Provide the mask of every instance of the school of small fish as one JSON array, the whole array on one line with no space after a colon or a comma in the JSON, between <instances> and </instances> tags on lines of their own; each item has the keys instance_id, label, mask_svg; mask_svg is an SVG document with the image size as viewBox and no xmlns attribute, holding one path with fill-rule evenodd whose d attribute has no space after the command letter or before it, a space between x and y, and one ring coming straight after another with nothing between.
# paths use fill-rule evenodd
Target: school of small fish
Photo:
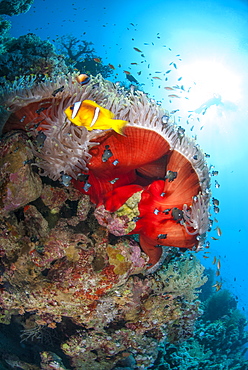
<instances>
[{"instance_id":1,"label":"school of small fish","mask_svg":"<svg viewBox=\"0 0 248 370\"><path fill-rule=\"evenodd\" d=\"M174 54L172 49L163 43L162 47L171 57L170 61L165 69L152 71L151 65L146 54L149 55L151 47L158 47L158 43L162 36L159 32L154 36L157 41L151 42L136 43L134 32L138 30L138 25L134 23L130 23L126 29L132 33L130 52L131 63L124 65L118 63L114 64L110 60L106 65L110 70L115 80L121 79L124 75L132 88L139 87L143 85L140 80L146 78L157 88L163 88L162 100L167 99L169 103L175 104L183 99L189 99L191 87L185 85L183 76L180 73L180 64L182 61L180 54ZM65 109L65 113L68 119L74 124L78 126L83 126L90 131L95 129L108 130L112 129L119 134L124 134L125 126L129 123L125 121L116 119L115 120L112 112L90 100L85 100L73 104ZM201 116L207 112L203 110L200 115L193 111L189 111L185 121L190 131L194 131L197 126L200 131L205 127L200 124ZM176 107L163 115L161 122L164 126L170 122L176 124L176 119L179 123L183 117L180 117L180 108ZM219 225L212 230L213 234L209 237L214 243L220 240L222 233ZM90 81L90 76L86 73L77 75L76 79L79 84L84 85ZM214 195L212 198L212 208L213 214L218 214L220 210L220 202ZM103 163L113 156L111 149L107 145L102 156ZM165 178L168 182L172 182L177 177L177 173L172 171L167 171ZM220 276L220 269L221 265L220 258L214 257L213 263L216 267L216 276ZM209 259L210 252L205 251L210 247L210 242L206 240L203 258ZM218 171L210 164L209 171L210 176L214 177L218 176ZM178 136L181 141L185 134L185 129L178 125ZM38 142L42 146L46 138L42 131L37 137ZM62 181L66 187L70 182L70 178L63 174ZM97 64L104 63L106 58L95 57L93 60ZM53 97L63 91L64 85L53 91ZM213 286L218 292L222 286L222 281L218 281ZM215 179L213 191L220 188L219 182ZM85 192L89 189L90 185L85 178ZM174 209L174 217L180 219L181 215ZM158 239L166 238L166 234L159 234ZM211 222L211 228L213 223L219 222L215 217ZM114 184L119 178L113 178L110 182ZM118 158L113 161L114 166L118 164ZM205 157L210 158L209 154L205 153ZM158 212L155 208L154 213ZM157 102L159 105L163 102ZM192 137L196 139L196 135Z\"/></svg>"}]
</instances>

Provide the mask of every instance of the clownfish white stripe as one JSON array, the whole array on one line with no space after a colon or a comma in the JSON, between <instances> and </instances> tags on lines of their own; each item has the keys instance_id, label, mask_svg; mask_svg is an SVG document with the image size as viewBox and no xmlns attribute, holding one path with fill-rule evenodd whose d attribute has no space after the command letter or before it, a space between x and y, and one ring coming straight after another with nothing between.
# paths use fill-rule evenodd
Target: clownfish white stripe
<instances>
[{"instance_id":1,"label":"clownfish white stripe","mask_svg":"<svg viewBox=\"0 0 248 370\"><path fill-rule=\"evenodd\" d=\"M71 119L74 119L76 116L79 110L82 103L83 102L78 101L80 102L75 102L73 106L73 110L72 114Z\"/></svg>"},{"instance_id":2,"label":"clownfish white stripe","mask_svg":"<svg viewBox=\"0 0 248 370\"><path fill-rule=\"evenodd\" d=\"M100 108L98 107L96 107L95 110L93 119L90 125L90 127L94 126L94 125L96 122L98 118L100 112Z\"/></svg>"}]
</instances>

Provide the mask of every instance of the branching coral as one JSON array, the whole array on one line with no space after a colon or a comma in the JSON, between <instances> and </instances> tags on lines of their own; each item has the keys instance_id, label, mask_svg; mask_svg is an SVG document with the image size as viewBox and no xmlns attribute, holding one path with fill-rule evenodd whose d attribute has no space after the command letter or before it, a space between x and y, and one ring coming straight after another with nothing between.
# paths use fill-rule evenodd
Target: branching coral
<instances>
[{"instance_id":1,"label":"branching coral","mask_svg":"<svg viewBox=\"0 0 248 370\"><path fill-rule=\"evenodd\" d=\"M74 61L77 61L79 57L82 57L88 54L92 54L94 52L94 48L89 47L94 44L92 42L82 41L71 35L67 35L61 37L56 40L58 44L58 48L59 48L61 53L65 51L69 58Z\"/></svg>"},{"instance_id":2,"label":"branching coral","mask_svg":"<svg viewBox=\"0 0 248 370\"><path fill-rule=\"evenodd\" d=\"M170 264L166 267L162 267L156 274L158 277L158 281L156 289L158 289L160 292L164 290L165 294L170 294L174 296L181 296L189 302L194 300L199 293L199 288L207 282L207 277L203 276L204 268L199 262L195 256L190 254L182 256L178 259L176 259Z\"/></svg>"},{"instance_id":3,"label":"branching coral","mask_svg":"<svg viewBox=\"0 0 248 370\"><path fill-rule=\"evenodd\" d=\"M65 56L65 61L69 69L71 70L75 68L85 73L96 75L100 73L104 78L108 77L113 73L112 69L108 65L104 65L95 61L97 57L96 53L94 48L92 47L93 43L85 40L78 40L75 36L69 35L65 35L56 39L56 46L59 52Z\"/></svg>"},{"instance_id":4,"label":"branching coral","mask_svg":"<svg viewBox=\"0 0 248 370\"><path fill-rule=\"evenodd\" d=\"M140 368L142 369L150 367L155 360L157 355L157 343L153 338L140 335L136 335L129 329L123 329L121 330L116 330L113 333L106 331L99 333L94 333L90 335L86 331L81 331L76 335L72 337L65 343L61 346L64 352L74 360L72 361L74 368L82 370L108 370L113 369L115 365L121 364L126 358L126 364L128 364L127 358L129 358L129 364L132 364L132 368L136 369Z\"/></svg>"}]
</instances>

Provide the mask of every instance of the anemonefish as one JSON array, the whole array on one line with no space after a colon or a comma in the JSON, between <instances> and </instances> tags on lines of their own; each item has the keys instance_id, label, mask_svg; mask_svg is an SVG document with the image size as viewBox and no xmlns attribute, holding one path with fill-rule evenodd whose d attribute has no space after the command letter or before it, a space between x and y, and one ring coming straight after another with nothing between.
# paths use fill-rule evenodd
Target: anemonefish
<instances>
[{"instance_id":1,"label":"anemonefish","mask_svg":"<svg viewBox=\"0 0 248 370\"><path fill-rule=\"evenodd\" d=\"M88 83L90 80L90 76L87 74L83 74L85 73L78 75L76 76L76 80L80 85L84 85Z\"/></svg>"},{"instance_id":2,"label":"anemonefish","mask_svg":"<svg viewBox=\"0 0 248 370\"><path fill-rule=\"evenodd\" d=\"M85 100L81 102L77 102L70 106L64 111L68 119L73 123L78 126L84 126L88 131L92 131L94 129L98 129L103 130L112 129L118 133L123 135L123 127L128 123L127 121L114 119L114 114L110 111L102 107L93 101L89 100Z\"/></svg>"}]
</instances>

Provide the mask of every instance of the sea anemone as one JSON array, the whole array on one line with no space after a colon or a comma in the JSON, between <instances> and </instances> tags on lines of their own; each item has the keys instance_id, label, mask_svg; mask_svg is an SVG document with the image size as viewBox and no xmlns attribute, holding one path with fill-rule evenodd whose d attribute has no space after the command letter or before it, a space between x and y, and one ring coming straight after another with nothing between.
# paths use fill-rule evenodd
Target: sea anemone
<instances>
[{"instance_id":1,"label":"sea anemone","mask_svg":"<svg viewBox=\"0 0 248 370\"><path fill-rule=\"evenodd\" d=\"M150 265L157 266L165 255L163 247L173 246L183 248L196 249L203 243L205 234L209 226L209 190L210 180L208 168L203 153L193 139L186 137L182 128L167 122L168 114L144 93L140 91L128 90L103 79L100 75L93 77L87 85L79 85L76 75L60 76L56 82L49 81L26 88L16 86L6 94L4 104L11 114L4 127L3 133L13 129L24 129L31 136L35 154L37 158L36 164L41 170L41 174L57 180L64 174L71 176L75 187L90 196L92 202L102 209L98 214L99 223L103 213L107 212L115 218L120 217L123 222L132 223L131 232L128 224L126 228L128 234L139 234L141 247L150 256ZM93 130L89 132L83 127L74 126L66 117L63 111L70 105L87 99L91 100L114 113L116 118L130 122L125 128L124 135L120 135L112 130ZM140 214L132 219L123 214L127 201L138 198L133 206ZM141 197L132 198L137 191L141 192ZM111 233L115 232L111 225Z\"/></svg>"}]
</instances>

